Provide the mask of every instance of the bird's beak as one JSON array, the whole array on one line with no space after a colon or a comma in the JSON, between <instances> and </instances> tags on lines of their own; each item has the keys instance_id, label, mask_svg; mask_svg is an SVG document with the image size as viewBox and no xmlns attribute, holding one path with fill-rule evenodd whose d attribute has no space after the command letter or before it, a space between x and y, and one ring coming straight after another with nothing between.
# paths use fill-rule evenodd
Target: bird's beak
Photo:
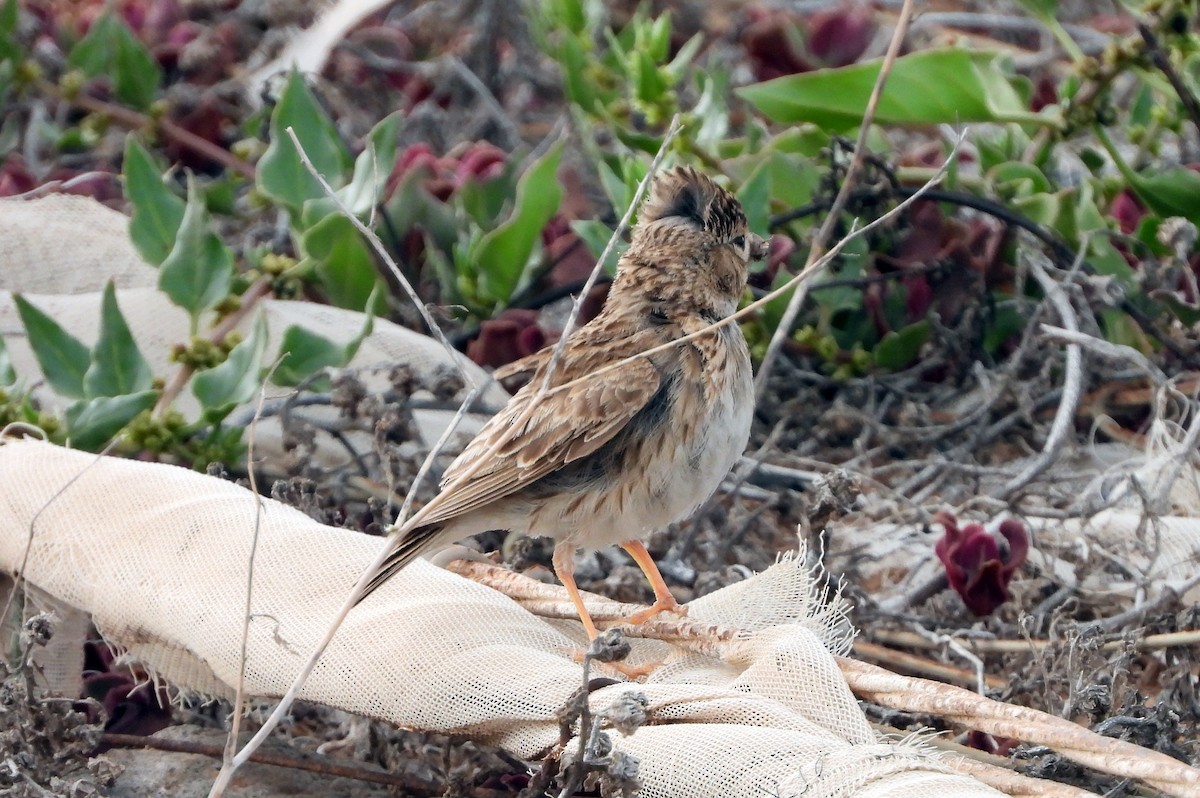
<instances>
[{"instance_id":1,"label":"bird's beak","mask_svg":"<svg viewBox=\"0 0 1200 798\"><path fill-rule=\"evenodd\" d=\"M770 246L769 240L751 233L749 236L749 255L751 260L756 261L763 260L768 255Z\"/></svg>"}]
</instances>

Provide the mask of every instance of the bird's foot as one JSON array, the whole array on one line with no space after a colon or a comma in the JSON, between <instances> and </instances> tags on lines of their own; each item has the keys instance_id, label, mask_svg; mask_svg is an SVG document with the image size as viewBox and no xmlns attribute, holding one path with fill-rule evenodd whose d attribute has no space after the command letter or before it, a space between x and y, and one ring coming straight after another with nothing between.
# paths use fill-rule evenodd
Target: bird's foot
<instances>
[{"instance_id":1,"label":"bird's foot","mask_svg":"<svg viewBox=\"0 0 1200 798\"><path fill-rule=\"evenodd\" d=\"M610 669L618 673L630 680L636 680L649 675L665 662L661 659L637 665L622 661L616 661L606 662L592 659L593 668ZM574 661L582 664L588 653L582 649L576 649L571 652L571 656Z\"/></svg>"},{"instance_id":2,"label":"bird's foot","mask_svg":"<svg viewBox=\"0 0 1200 798\"><path fill-rule=\"evenodd\" d=\"M632 614L623 622L633 625L640 625L661 612L669 612L681 616L685 616L689 613L686 605L681 605L672 597L658 599L653 605Z\"/></svg>"}]
</instances>

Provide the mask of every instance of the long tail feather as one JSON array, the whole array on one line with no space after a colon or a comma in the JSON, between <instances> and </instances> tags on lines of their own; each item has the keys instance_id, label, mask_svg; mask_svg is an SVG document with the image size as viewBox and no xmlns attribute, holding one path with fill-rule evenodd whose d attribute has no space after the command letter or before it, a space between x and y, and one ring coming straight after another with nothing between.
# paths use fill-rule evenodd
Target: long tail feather
<instances>
[{"instance_id":1,"label":"long tail feather","mask_svg":"<svg viewBox=\"0 0 1200 798\"><path fill-rule=\"evenodd\" d=\"M382 564L376 574L363 589L355 604L359 603L411 562L426 551L433 540L443 529L443 525L439 523L414 528L405 532L402 538L396 542L396 548Z\"/></svg>"}]
</instances>

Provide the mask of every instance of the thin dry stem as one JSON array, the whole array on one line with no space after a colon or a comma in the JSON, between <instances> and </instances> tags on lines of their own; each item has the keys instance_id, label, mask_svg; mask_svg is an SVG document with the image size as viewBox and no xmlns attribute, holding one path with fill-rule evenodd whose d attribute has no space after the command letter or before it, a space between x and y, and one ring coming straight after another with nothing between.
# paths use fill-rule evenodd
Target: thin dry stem
<instances>
[{"instance_id":1,"label":"thin dry stem","mask_svg":"<svg viewBox=\"0 0 1200 798\"><path fill-rule=\"evenodd\" d=\"M266 379L260 390L255 415L247 430L247 471L251 492L255 500L255 518L248 564L244 613L239 655L239 667L230 727L222 757L223 766L229 766L236 752L236 742L239 736L245 696L245 667L247 659L248 640L252 609L254 570L263 514L263 503L261 494L258 489L255 467L255 454L257 422L261 414L266 397ZM280 361L276 361L272 373Z\"/></svg>"}]
</instances>

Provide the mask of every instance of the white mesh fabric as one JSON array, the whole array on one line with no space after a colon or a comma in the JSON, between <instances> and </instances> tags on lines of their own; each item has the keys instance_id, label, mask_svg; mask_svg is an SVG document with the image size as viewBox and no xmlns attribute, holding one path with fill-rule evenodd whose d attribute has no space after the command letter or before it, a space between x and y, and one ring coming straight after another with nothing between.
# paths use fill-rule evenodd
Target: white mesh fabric
<instances>
[{"instance_id":1,"label":"white mesh fabric","mask_svg":"<svg viewBox=\"0 0 1200 798\"><path fill-rule=\"evenodd\" d=\"M157 273L144 262L128 237L129 218L88 197L62 194L51 194L37 199L0 198L0 240L3 244L0 262L0 288L10 291L71 294L99 290L112 278L119 289L156 285Z\"/></svg>"},{"instance_id":2,"label":"white mesh fabric","mask_svg":"<svg viewBox=\"0 0 1200 798\"><path fill-rule=\"evenodd\" d=\"M26 577L35 587L90 613L105 637L174 685L212 695L228 696L236 680L250 553L258 505L253 495L235 485L172 466L98 457L35 441L9 441L0 446L0 568L17 568L32 528L34 535ZM656 721L615 744L640 758L644 796L754 796L780 788L780 795L939 797L994 798L1000 794L971 779L950 774L938 760L914 747L878 743L849 692L825 643L841 648L847 642L826 617L811 612L809 575L798 559L785 559L762 575L695 602L693 612L714 623L760 615L776 622L737 647L733 663L688 654L658 670L647 685L616 684L592 693L598 710L631 688L646 693ZM581 668L571 657L578 643L499 593L419 560L389 582L352 613L301 694L310 700L412 727L468 736L531 757L544 753L559 737L554 713L580 684ZM355 580L380 547L381 540L319 525L292 509L269 500L261 502L245 685L251 696L273 697L283 693Z\"/></svg>"}]
</instances>

